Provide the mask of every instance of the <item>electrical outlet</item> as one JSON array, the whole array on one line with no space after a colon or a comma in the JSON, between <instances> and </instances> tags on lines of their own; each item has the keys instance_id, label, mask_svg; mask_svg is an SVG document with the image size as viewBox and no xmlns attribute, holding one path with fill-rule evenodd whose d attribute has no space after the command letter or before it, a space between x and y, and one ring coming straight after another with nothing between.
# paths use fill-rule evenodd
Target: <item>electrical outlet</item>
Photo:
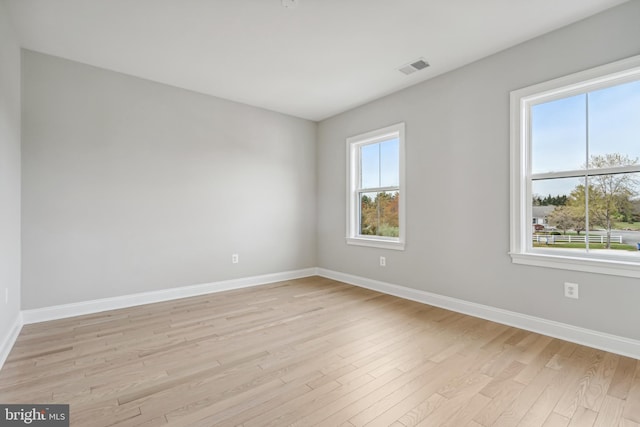
<instances>
[{"instance_id":1,"label":"electrical outlet","mask_svg":"<svg viewBox=\"0 0 640 427\"><path fill-rule=\"evenodd\" d=\"M579 297L579 285L575 283L564 282L564 293L565 297L574 299L578 299Z\"/></svg>"},{"instance_id":2,"label":"electrical outlet","mask_svg":"<svg viewBox=\"0 0 640 427\"><path fill-rule=\"evenodd\" d=\"M386 258L384 256L380 256L379 263L381 267L385 267L386 265Z\"/></svg>"},{"instance_id":3,"label":"electrical outlet","mask_svg":"<svg viewBox=\"0 0 640 427\"><path fill-rule=\"evenodd\" d=\"M237 254L232 254L232 263L235 264L239 263L239 255Z\"/></svg>"}]
</instances>

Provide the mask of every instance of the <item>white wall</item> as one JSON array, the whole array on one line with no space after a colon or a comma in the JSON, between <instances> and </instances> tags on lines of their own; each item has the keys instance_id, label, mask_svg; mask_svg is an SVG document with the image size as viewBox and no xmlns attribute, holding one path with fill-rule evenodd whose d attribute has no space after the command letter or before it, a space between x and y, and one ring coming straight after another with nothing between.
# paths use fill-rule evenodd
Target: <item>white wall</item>
<instances>
[{"instance_id":1,"label":"white wall","mask_svg":"<svg viewBox=\"0 0 640 427\"><path fill-rule=\"evenodd\" d=\"M462 68L324 121L318 127L318 265L323 268L387 282L630 338L640 339L640 282L636 279L513 265L509 256L509 93L513 90L634 55L640 54L640 1L633 1L583 21L530 41ZM349 246L345 242L345 138L402 121L406 122L407 242L404 252ZM570 300L563 297L563 281L577 282L580 286L580 300ZM386 268L378 267L379 255L386 255Z\"/></svg>"},{"instance_id":2,"label":"white wall","mask_svg":"<svg viewBox=\"0 0 640 427\"><path fill-rule=\"evenodd\" d=\"M4 5L0 2L0 367L2 362L4 344L17 320L20 308L20 143L20 50L12 30ZM8 288L9 300L5 304L5 293Z\"/></svg>"},{"instance_id":3,"label":"white wall","mask_svg":"<svg viewBox=\"0 0 640 427\"><path fill-rule=\"evenodd\" d=\"M23 310L304 268L315 266L315 151L316 123L33 52L23 50ZM240 264L231 264L231 253L239 253Z\"/></svg>"}]
</instances>

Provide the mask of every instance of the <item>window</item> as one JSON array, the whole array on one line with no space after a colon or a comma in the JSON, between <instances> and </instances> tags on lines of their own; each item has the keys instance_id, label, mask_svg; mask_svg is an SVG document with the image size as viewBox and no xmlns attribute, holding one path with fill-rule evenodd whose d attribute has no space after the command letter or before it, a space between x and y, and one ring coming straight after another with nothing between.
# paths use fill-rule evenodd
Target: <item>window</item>
<instances>
[{"instance_id":1,"label":"window","mask_svg":"<svg viewBox=\"0 0 640 427\"><path fill-rule=\"evenodd\" d=\"M640 56L512 92L511 99L511 256L514 263L534 265L633 277L640 277Z\"/></svg>"},{"instance_id":2,"label":"window","mask_svg":"<svg viewBox=\"0 0 640 427\"><path fill-rule=\"evenodd\" d=\"M404 211L405 200L404 185L404 123L401 123L353 137L347 139L348 178L347 205L348 212L347 223L347 243L351 244L401 250L404 249Z\"/></svg>"}]
</instances>

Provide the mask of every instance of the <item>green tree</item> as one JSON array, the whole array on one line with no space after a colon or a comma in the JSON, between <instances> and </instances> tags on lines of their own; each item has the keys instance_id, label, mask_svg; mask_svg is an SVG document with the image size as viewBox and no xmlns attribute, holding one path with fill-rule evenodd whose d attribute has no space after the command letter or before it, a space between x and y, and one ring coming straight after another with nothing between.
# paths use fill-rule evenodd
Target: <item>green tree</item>
<instances>
[{"instance_id":1,"label":"green tree","mask_svg":"<svg viewBox=\"0 0 640 427\"><path fill-rule=\"evenodd\" d=\"M621 219L622 213L630 209L631 199L636 194L639 183L638 179L632 174L621 173L617 174L595 175L589 177L589 220L591 224L603 226L607 234L606 248L611 249L611 230L615 221ZM616 153L592 156L589 163L589 169L598 169L637 164L638 159L632 159L625 155ZM591 191L593 187L593 197Z\"/></svg>"},{"instance_id":2,"label":"green tree","mask_svg":"<svg viewBox=\"0 0 640 427\"><path fill-rule=\"evenodd\" d=\"M620 209L619 216L621 221L629 223L633 223L634 213L634 202L629 199L625 199L620 202Z\"/></svg>"},{"instance_id":3,"label":"green tree","mask_svg":"<svg viewBox=\"0 0 640 427\"><path fill-rule=\"evenodd\" d=\"M603 227L607 233L606 248L611 249L611 231L615 222L629 216L633 209L632 197L637 194L638 180L632 174L624 173L614 174L592 175L589 178L588 202L589 224ZM574 221L574 229L579 233L586 228L586 214L585 185L578 185L571 193L567 201L567 206ZM638 159L631 159L627 156L616 153L592 156L588 166L590 170L632 165L637 164Z\"/></svg>"},{"instance_id":4,"label":"green tree","mask_svg":"<svg viewBox=\"0 0 640 427\"><path fill-rule=\"evenodd\" d=\"M361 216L360 233L363 235L376 235L378 226L377 215L377 204L372 198L365 194L361 199Z\"/></svg>"},{"instance_id":5,"label":"green tree","mask_svg":"<svg viewBox=\"0 0 640 427\"><path fill-rule=\"evenodd\" d=\"M568 195L559 195L553 196L550 194L545 197L544 198L537 194L532 195L532 206L561 206L566 205L568 199Z\"/></svg>"},{"instance_id":6,"label":"green tree","mask_svg":"<svg viewBox=\"0 0 640 427\"><path fill-rule=\"evenodd\" d=\"M632 208L631 217L631 221L629 222L640 222L640 199L636 199L631 202Z\"/></svg>"},{"instance_id":7,"label":"green tree","mask_svg":"<svg viewBox=\"0 0 640 427\"><path fill-rule=\"evenodd\" d=\"M577 185L569 195L567 203L568 213L570 214L573 223L572 227L580 236L580 232L586 230L586 212L585 208L586 204L585 193L585 189L584 185ZM593 188L590 186L589 195L589 200L593 199L595 195Z\"/></svg>"},{"instance_id":8,"label":"green tree","mask_svg":"<svg viewBox=\"0 0 640 427\"><path fill-rule=\"evenodd\" d=\"M360 233L363 235L374 235L390 237L399 237L399 217L398 208L400 196L398 192L382 192L376 194L374 199L367 195L363 195L361 199L361 216Z\"/></svg>"},{"instance_id":9,"label":"green tree","mask_svg":"<svg viewBox=\"0 0 640 427\"><path fill-rule=\"evenodd\" d=\"M558 206L548 215L548 222L553 225L562 230L564 235L568 229L575 229L579 224L574 214L574 211L568 206Z\"/></svg>"}]
</instances>

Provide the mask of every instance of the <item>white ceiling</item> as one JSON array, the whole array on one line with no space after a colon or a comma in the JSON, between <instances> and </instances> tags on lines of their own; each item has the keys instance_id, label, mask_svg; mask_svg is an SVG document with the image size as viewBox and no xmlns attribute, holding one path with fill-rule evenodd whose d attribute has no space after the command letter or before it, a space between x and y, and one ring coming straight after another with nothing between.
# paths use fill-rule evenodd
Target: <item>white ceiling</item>
<instances>
[{"instance_id":1,"label":"white ceiling","mask_svg":"<svg viewBox=\"0 0 640 427\"><path fill-rule=\"evenodd\" d=\"M284 9L281 0L5 0L22 47L167 84L317 121L453 69L621 3L626 0L300 0L296 8ZM407 77L396 69L420 57L426 58L432 67Z\"/></svg>"}]
</instances>

